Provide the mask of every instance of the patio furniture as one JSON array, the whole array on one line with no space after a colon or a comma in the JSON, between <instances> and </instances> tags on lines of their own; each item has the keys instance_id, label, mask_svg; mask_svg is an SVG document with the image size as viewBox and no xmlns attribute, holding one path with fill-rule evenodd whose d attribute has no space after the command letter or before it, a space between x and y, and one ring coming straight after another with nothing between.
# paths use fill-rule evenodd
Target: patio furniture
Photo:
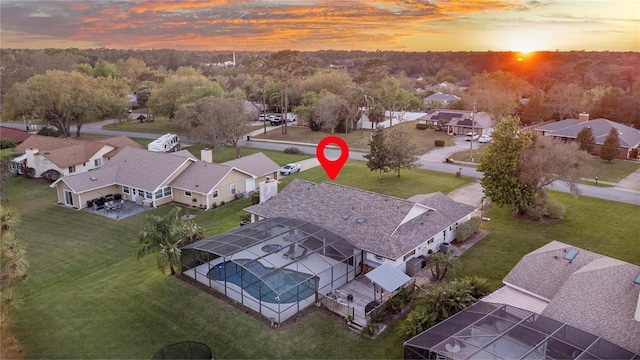
<instances>
[{"instance_id":1,"label":"patio furniture","mask_svg":"<svg viewBox=\"0 0 640 360\"><path fill-rule=\"evenodd\" d=\"M288 251L285 253L283 253L283 258L288 258L293 256L295 252L295 244L291 244L293 245L290 245Z\"/></svg>"},{"instance_id":2,"label":"patio furniture","mask_svg":"<svg viewBox=\"0 0 640 360\"><path fill-rule=\"evenodd\" d=\"M110 201L114 200L114 196L113 194L109 194L104 197L105 201Z\"/></svg>"},{"instance_id":3,"label":"patio furniture","mask_svg":"<svg viewBox=\"0 0 640 360\"><path fill-rule=\"evenodd\" d=\"M115 194L114 196L114 200L121 200L122 198L122 194Z\"/></svg>"}]
</instances>

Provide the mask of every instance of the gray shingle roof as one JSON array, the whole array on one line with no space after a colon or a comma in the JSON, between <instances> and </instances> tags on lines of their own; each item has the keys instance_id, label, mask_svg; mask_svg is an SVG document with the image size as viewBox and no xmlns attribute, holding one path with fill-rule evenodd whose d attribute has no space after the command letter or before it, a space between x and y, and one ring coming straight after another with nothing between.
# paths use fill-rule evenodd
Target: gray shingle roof
<instances>
[{"instance_id":1,"label":"gray shingle roof","mask_svg":"<svg viewBox=\"0 0 640 360\"><path fill-rule=\"evenodd\" d=\"M61 178L76 193L83 192L102 186L115 183L148 191L154 191L172 175L181 166L187 162L194 162L190 158L172 153L158 153L126 146L119 154L109 161L100 169L83 174L72 175ZM92 176L97 180L91 180Z\"/></svg>"},{"instance_id":2,"label":"gray shingle roof","mask_svg":"<svg viewBox=\"0 0 640 360\"><path fill-rule=\"evenodd\" d=\"M444 102L457 100L461 99L458 96L450 94L445 94L438 92L424 98L423 101L425 103L429 101L446 101Z\"/></svg>"},{"instance_id":3,"label":"gray shingle roof","mask_svg":"<svg viewBox=\"0 0 640 360\"><path fill-rule=\"evenodd\" d=\"M635 148L640 146L640 130L629 127L625 125L601 118L599 118L579 123L577 119L568 119L549 124L535 129L537 130L546 131L547 135L570 138L576 138L579 132L586 127L591 127L593 133L597 144L602 145L612 127L617 129L621 147L630 148Z\"/></svg>"},{"instance_id":4,"label":"gray shingle roof","mask_svg":"<svg viewBox=\"0 0 640 360\"><path fill-rule=\"evenodd\" d=\"M192 164L175 179L171 182L170 186L177 188L203 194L209 194L222 179L231 171L238 171L228 166L204 162L196 162Z\"/></svg>"},{"instance_id":5,"label":"gray shingle roof","mask_svg":"<svg viewBox=\"0 0 640 360\"><path fill-rule=\"evenodd\" d=\"M320 184L294 179L281 193L263 203L246 208L246 211L268 218L282 216L290 217L314 223L338 234L362 249L392 259L397 259L443 230L459 219L451 220L447 215L437 210L429 210L426 206L398 198L327 182ZM414 208L421 214L407 221L405 219ZM349 214L348 220L343 218L343 214ZM357 221L361 218L365 219L361 224ZM469 207L473 211L468 205L459 204L463 207ZM442 199L438 196L436 202Z\"/></svg>"},{"instance_id":6,"label":"gray shingle roof","mask_svg":"<svg viewBox=\"0 0 640 360\"><path fill-rule=\"evenodd\" d=\"M220 164L237 168L252 175L256 178L271 174L279 170L280 166L268 157L259 151L258 153L253 154L228 161Z\"/></svg>"},{"instance_id":7,"label":"gray shingle roof","mask_svg":"<svg viewBox=\"0 0 640 360\"><path fill-rule=\"evenodd\" d=\"M635 310L639 300L640 285L634 284L634 279L640 272L640 266L627 263L582 249L578 253L571 263L564 258L566 252L575 247L556 241L552 242L524 256L505 278L504 282L508 285L514 285L550 301L542 314L602 337L631 351L640 353L640 323L634 320Z\"/></svg>"}]
</instances>

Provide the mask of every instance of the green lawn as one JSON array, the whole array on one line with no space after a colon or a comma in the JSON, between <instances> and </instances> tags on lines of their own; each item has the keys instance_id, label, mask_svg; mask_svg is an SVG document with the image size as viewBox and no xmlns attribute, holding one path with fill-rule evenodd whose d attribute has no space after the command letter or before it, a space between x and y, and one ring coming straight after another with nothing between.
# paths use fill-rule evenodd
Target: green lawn
<instances>
[{"instance_id":1,"label":"green lawn","mask_svg":"<svg viewBox=\"0 0 640 360\"><path fill-rule=\"evenodd\" d=\"M538 248L551 241L556 240L635 264L640 266L640 243L637 239L638 233L638 220L640 216L640 207L631 205L585 197L574 199L573 195L555 192L549 192L551 198L565 205L568 214L563 221L547 223L528 222L514 219L509 208L492 207L488 215L492 221L482 223L482 227L490 231L488 236L476 244L461 257L463 264L463 271L460 275L478 275L488 278L493 286L499 286L504 277L523 255Z\"/></svg>"},{"instance_id":2,"label":"green lawn","mask_svg":"<svg viewBox=\"0 0 640 360\"><path fill-rule=\"evenodd\" d=\"M315 154L286 154L282 151L245 147L241 147L241 154L244 156L253 154L259 152L263 153L279 165L285 165L289 163L295 162L307 159L315 156ZM234 148L225 146L226 147L220 147L213 150L213 162L218 163L225 162L236 158L236 153ZM189 151L199 159L201 156L201 150L206 147L202 145L195 145L184 148Z\"/></svg>"},{"instance_id":3,"label":"green lawn","mask_svg":"<svg viewBox=\"0 0 640 360\"><path fill-rule=\"evenodd\" d=\"M27 279L18 286L23 305L14 313L16 320L15 333L29 358L149 358L157 349L174 342L189 340L202 342L211 346L218 358L401 358L403 341L394 333L394 325L373 341L349 332L340 321L314 308L299 321L283 330L275 330L228 304L158 270L153 257L136 260L137 235L143 226L146 215L167 213L168 206L117 221L55 205L55 195L45 182L12 177L4 186L3 204L18 208L22 219L16 233L26 246L30 266ZM640 244L635 240L639 207L583 197L576 199L567 194L551 193L551 197L567 206L567 220L545 224L524 222L513 218L508 209L492 208L487 214L492 220L482 224L491 233L463 255L464 273L488 277L495 287L522 255L554 239L566 242L640 265ZM392 173L385 173L381 182L361 162L349 161L335 182L406 198L416 193L447 192L473 179L422 170L403 170L400 179ZM191 209L197 222L211 235L237 227L242 209L250 204L246 198L206 212ZM319 167L282 179L282 187L296 177L314 181L328 181L326 174Z\"/></svg>"},{"instance_id":4,"label":"green lawn","mask_svg":"<svg viewBox=\"0 0 640 360\"><path fill-rule=\"evenodd\" d=\"M287 128L287 134L282 134L280 129L271 130L265 134L261 134L254 137L260 139L266 139L286 141L312 143L316 144L325 137L332 135L328 132L320 131L313 131L308 127L291 126ZM443 132L437 132L434 130L417 130L415 127L416 121L410 121L396 126L405 127L411 135L411 140L418 146L420 154L423 154L435 147L434 140L439 139L445 140L445 145L452 145L452 140ZM355 130L347 134L341 133L332 134L343 139L348 144L350 149L368 151L369 147L368 143L371 135L371 129L366 129L362 131L362 137L360 130Z\"/></svg>"}]
</instances>

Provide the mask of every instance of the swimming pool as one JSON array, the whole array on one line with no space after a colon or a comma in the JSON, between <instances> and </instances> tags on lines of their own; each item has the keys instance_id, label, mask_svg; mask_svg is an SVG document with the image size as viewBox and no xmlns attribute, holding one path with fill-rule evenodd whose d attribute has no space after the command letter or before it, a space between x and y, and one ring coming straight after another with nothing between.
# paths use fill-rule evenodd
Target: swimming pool
<instances>
[{"instance_id":1,"label":"swimming pool","mask_svg":"<svg viewBox=\"0 0 640 360\"><path fill-rule=\"evenodd\" d=\"M316 291L318 284L318 277L288 269L277 269L264 267L260 262L254 260L244 259L237 259L237 260L220 263L210 270L207 276L212 280L230 282L241 287L255 298L264 302L275 303L293 303L305 298L312 296Z\"/></svg>"}]
</instances>

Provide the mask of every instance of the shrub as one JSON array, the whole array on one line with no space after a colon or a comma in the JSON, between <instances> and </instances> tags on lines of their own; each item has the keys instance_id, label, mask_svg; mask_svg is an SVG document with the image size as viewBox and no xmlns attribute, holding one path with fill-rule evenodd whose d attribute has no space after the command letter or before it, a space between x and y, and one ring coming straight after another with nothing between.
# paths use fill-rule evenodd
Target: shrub
<instances>
[{"instance_id":1,"label":"shrub","mask_svg":"<svg viewBox=\"0 0 640 360\"><path fill-rule=\"evenodd\" d=\"M438 140L434 140L434 143L436 147L444 147L445 145L445 141L441 139L436 139Z\"/></svg>"},{"instance_id":2,"label":"shrub","mask_svg":"<svg viewBox=\"0 0 640 360\"><path fill-rule=\"evenodd\" d=\"M213 207L211 208L216 208L218 206L217 202L213 202L211 206Z\"/></svg>"},{"instance_id":3,"label":"shrub","mask_svg":"<svg viewBox=\"0 0 640 360\"><path fill-rule=\"evenodd\" d=\"M470 239L478 230L480 225L481 219L478 217L473 217L465 222L459 225L456 231L456 238L458 242L463 243Z\"/></svg>"},{"instance_id":4,"label":"shrub","mask_svg":"<svg viewBox=\"0 0 640 360\"><path fill-rule=\"evenodd\" d=\"M226 202L225 201L221 201L220 204L220 206L222 206L226 204Z\"/></svg>"},{"instance_id":5,"label":"shrub","mask_svg":"<svg viewBox=\"0 0 640 360\"><path fill-rule=\"evenodd\" d=\"M372 336L376 334L380 325L374 323L370 323L365 326L364 326L362 330L363 334L367 335L368 336Z\"/></svg>"},{"instance_id":6,"label":"shrub","mask_svg":"<svg viewBox=\"0 0 640 360\"><path fill-rule=\"evenodd\" d=\"M239 215L240 222L250 222L251 218L251 214L244 212Z\"/></svg>"},{"instance_id":7,"label":"shrub","mask_svg":"<svg viewBox=\"0 0 640 360\"><path fill-rule=\"evenodd\" d=\"M526 215L533 220L539 221L540 220L544 217L546 212L544 204L535 204L530 206L525 209L525 215Z\"/></svg>"},{"instance_id":8,"label":"shrub","mask_svg":"<svg viewBox=\"0 0 640 360\"><path fill-rule=\"evenodd\" d=\"M552 200L548 200L545 207L546 207L546 216L553 219L562 219L564 218L566 214L566 210L564 205L556 201Z\"/></svg>"},{"instance_id":9,"label":"shrub","mask_svg":"<svg viewBox=\"0 0 640 360\"><path fill-rule=\"evenodd\" d=\"M259 203L260 201L260 195L259 190L255 190L257 191L252 192L251 196L252 204L255 205Z\"/></svg>"},{"instance_id":10,"label":"shrub","mask_svg":"<svg viewBox=\"0 0 640 360\"><path fill-rule=\"evenodd\" d=\"M0 149L5 149L12 148L16 147L16 143L14 140L7 138L1 138L0 141Z\"/></svg>"},{"instance_id":11,"label":"shrub","mask_svg":"<svg viewBox=\"0 0 640 360\"><path fill-rule=\"evenodd\" d=\"M46 127L41 128L37 133L38 135L45 136L58 137L61 133L60 131L50 127L44 126Z\"/></svg>"},{"instance_id":12,"label":"shrub","mask_svg":"<svg viewBox=\"0 0 640 360\"><path fill-rule=\"evenodd\" d=\"M416 125L416 129L421 130L425 130L429 128L430 127L426 124L418 123Z\"/></svg>"},{"instance_id":13,"label":"shrub","mask_svg":"<svg viewBox=\"0 0 640 360\"><path fill-rule=\"evenodd\" d=\"M303 152L299 149L296 147L289 147L284 149L284 153L289 154L302 154Z\"/></svg>"}]
</instances>

